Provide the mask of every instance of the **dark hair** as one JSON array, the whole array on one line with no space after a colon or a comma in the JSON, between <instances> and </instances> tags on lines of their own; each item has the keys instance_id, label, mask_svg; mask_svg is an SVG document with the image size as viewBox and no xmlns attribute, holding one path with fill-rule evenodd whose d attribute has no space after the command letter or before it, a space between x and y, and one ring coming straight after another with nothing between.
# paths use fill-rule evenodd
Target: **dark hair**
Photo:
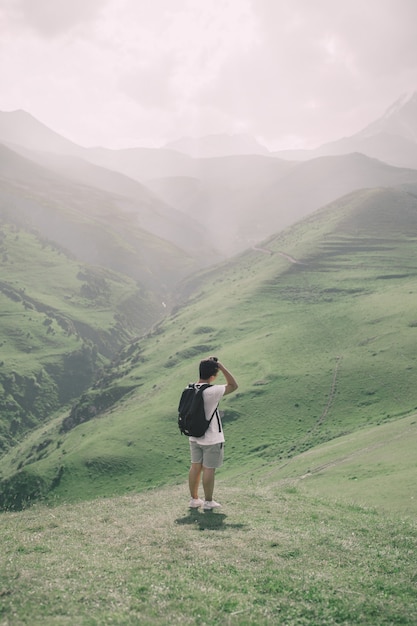
<instances>
[{"instance_id":1,"label":"dark hair","mask_svg":"<svg viewBox=\"0 0 417 626\"><path fill-rule=\"evenodd\" d=\"M204 359L200 361L199 368L200 379L206 380L212 376L217 374L219 369L217 361L210 359Z\"/></svg>"}]
</instances>

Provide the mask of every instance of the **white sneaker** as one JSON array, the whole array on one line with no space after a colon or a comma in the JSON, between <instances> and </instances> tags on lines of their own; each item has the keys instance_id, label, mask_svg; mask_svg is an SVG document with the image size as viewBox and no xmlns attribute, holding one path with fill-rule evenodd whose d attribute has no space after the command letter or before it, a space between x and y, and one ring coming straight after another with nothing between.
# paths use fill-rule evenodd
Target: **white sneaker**
<instances>
[{"instance_id":1,"label":"white sneaker","mask_svg":"<svg viewBox=\"0 0 417 626\"><path fill-rule=\"evenodd\" d=\"M204 504L204 502L202 499L198 498L196 499L192 498L190 499L189 508L198 508Z\"/></svg>"},{"instance_id":2,"label":"white sneaker","mask_svg":"<svg viewBox=\"0 0 417 626\"><path fill-rule=\"evenodd\" d=\"M221 506L221 504L217 503L217 502L213 500L211 501L204 501L203 508L205 510L211 510L215 508L220 508Z\"/></svg>"}]
</instances>

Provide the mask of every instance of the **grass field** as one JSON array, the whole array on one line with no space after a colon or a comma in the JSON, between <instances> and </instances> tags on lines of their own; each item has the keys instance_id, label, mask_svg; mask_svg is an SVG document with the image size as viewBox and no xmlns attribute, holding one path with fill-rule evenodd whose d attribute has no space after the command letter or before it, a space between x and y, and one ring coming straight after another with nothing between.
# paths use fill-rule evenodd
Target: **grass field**
<instances>
[{"instance_id":1,"label":"grass field","mask_svg":"<svg viewBox=\"0 0 417 626\"><path fill-rule=\"evenodd\" d=\"M189 510L185 485L151 490L140 494L48 508L39 505L22 513L5 513L0 516L1 557L0 594L0 622L3 626L74 625L78 626L195 624L208 625L339 625L354 626L414 625L417 608L415 557L417 542L415 516L404 518L389 515L371 507L363 507L306 493L284 482L264 479L246 484L244 480L217 480L217 495L224 508L212 513Z\"/></svg>"},{"instance_id":2,"label":"grass field","mask_svg":"<svg viewBox=\"0 0 417 626\"><path fill-rule=\"evenodd\" d=\"M78 624L76 626L193 624L212 625L338 625L355 626L414 625L417 606L415 559L417 544L415 474L416 415L368 428L321 445L284 462L242 465L239 469L228 458L218 473L215 496L224 506L215 512L189 510L186 480L189 454L184 451L182 482L165 487L149 488L141 493L56 506L36 505L24 512L0 514L0 622L1 626Z\"/></svg>"}]
</instances>

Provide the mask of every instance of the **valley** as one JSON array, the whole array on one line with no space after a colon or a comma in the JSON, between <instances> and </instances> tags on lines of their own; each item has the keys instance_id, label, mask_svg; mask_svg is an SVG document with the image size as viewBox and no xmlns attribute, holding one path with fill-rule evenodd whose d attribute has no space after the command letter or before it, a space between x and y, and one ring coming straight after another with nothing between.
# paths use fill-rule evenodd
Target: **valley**
<instances>
[{"instance_id":1,"label":"valley","mask_svg":"<svg viewBox=\"0 0 417 626\"><path fill-rule=\"evenodd\" d=\"M265 154L197 158L171 150L90 151L65 141L23 114L16 118L37 130L27 145L13 144L9 126L6 145L1 149L0 210L2 233L2 325L0 503L3 509L20 509L38 500L60 503L140 491L181 480L187 463L185 442L176 431L176 412L179 390L196 375L197 360L215 352L237 372L241 389L225 403L225 424L230 437L228 471L233 472L243 464L252 469L293 458L324 443L369 426L394 421L415 411L414 389L416 305L417 170L397 168L360 154L327 156L296 163ZM152 444L157 439L170 451L166 458ZM42 142L51 152L39 152Z\"/></svg>"}]
</instances>

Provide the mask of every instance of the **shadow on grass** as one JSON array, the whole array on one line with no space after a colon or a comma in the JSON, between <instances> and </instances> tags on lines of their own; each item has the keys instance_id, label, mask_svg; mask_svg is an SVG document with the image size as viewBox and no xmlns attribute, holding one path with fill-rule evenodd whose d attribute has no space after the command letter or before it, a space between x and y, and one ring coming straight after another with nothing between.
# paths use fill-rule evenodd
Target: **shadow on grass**
<instances>
[{"instance_id":1,"label":"shadow on grass","mask_svg":"<svg viewBox=\"0 0 417 626\"><path fill-rule=\"evenodd\" d=\"M175 519L175 523L185 525L185 524L194 525L197 530L218 530L235 529L240 530L245 528L246 524L234 524L226 523L225 521L227 517L225 514L211 511L200 511L197 509L191 509L185 517Z\"/></svg>"}]
</instances>

